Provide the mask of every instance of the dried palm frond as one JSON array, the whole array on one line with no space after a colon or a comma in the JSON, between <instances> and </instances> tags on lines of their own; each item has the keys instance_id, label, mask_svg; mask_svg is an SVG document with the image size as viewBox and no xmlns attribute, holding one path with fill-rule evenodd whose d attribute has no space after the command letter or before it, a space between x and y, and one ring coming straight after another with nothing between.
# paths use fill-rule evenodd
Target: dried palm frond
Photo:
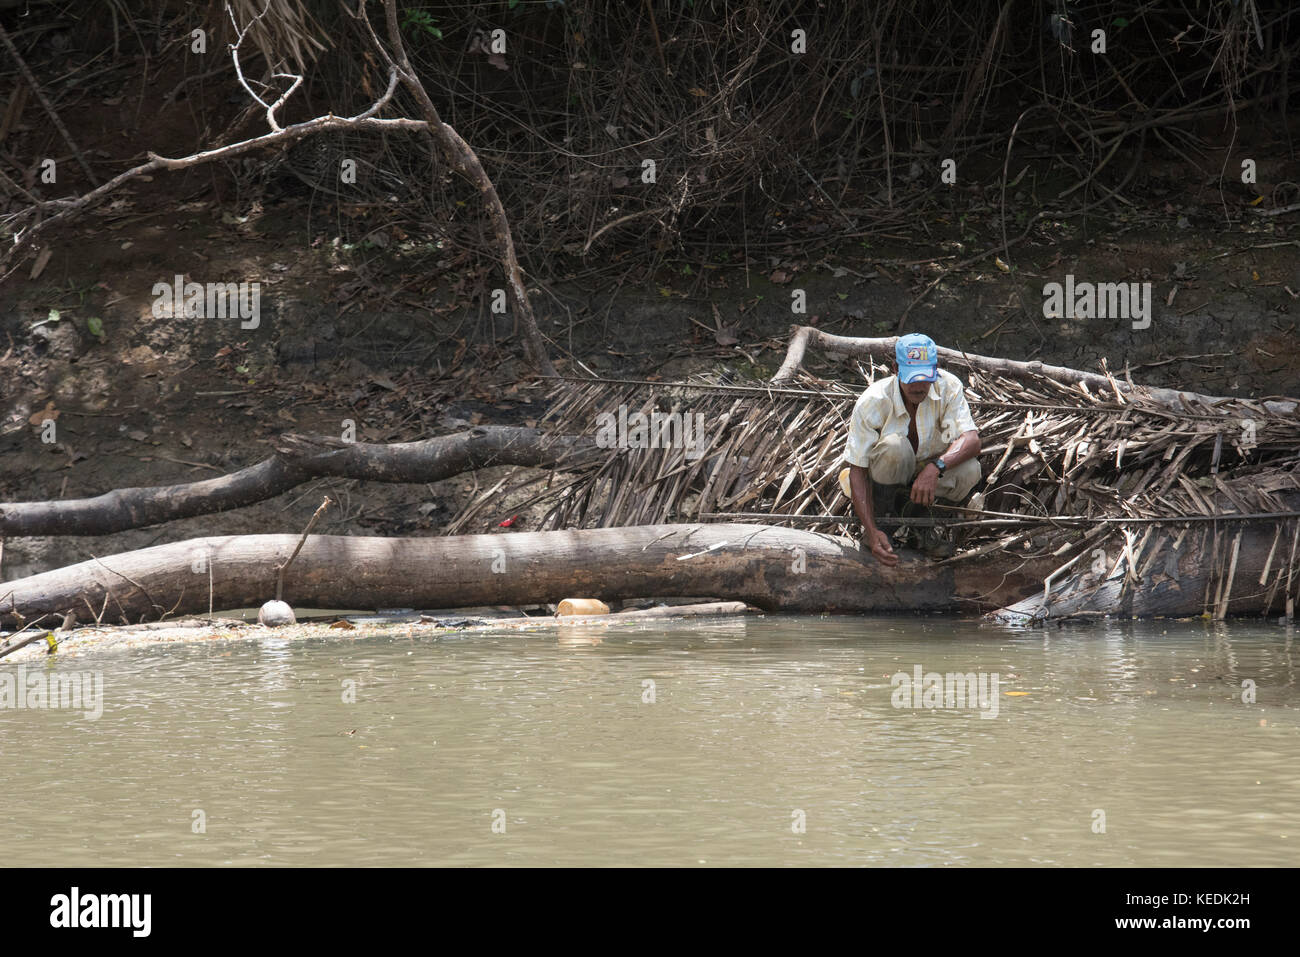
<instances>
[{"instance_id":1,"label":"dried palm frond","mask_svg":"<svg viewBox=\"0 0 1300 957\"><path fill-rule=\"evenodd\" d=\"M1038 375L1012 379L969 370L967 394L983 440L982 513L949 512L962 535L962 549L950 561L967 561L1006 548L1071 557L1081 549L1100 550L1110 563L1123 554L1125 568L1160 569L1169 546L1231 550L1230 516L1291 514L1300 494L1300 420L1271 413L1256 399L1228 399L1178 412L1133 395L1097 394ZM552 393L552 407L543 425L551 435L598 435L602 424L627 422L603 459L566 475L566 481L536 496L549 506L542 528L610 527L657 523L741 520L799 527L830 534L857 535L858 523L838 483L851 408L864 387L805 375L783 388L703 377L679 384L597 379L562 382ZM662 424L691 416L703 421L703 439L693 449L650 432L637 437L630 426L639 414ZM1279 577L1300 573L1282 553L1273 565ZM1226 589L1233 573L1227 562L1216 580ZM1160 525L1193 518L1189 531ZM476 518L468 514L457 526L464 531ZM1277 537L1283 537L1285 517L1277 517ZM1227 601L1209 594L1207 608ZM1220 515L1228 525L1200 519Z\"/></svg>"}]
</instances>

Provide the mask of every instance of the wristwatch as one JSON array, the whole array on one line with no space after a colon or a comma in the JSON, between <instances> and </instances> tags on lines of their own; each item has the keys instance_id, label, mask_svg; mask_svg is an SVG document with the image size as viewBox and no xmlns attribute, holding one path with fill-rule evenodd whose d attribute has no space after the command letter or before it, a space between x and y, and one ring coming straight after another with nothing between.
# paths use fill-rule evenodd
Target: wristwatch
<instances>
[{"instance_id":1,"label":"wristwatch","mask_svg":"<svg viewBox=\"0 0 1300 957\"><path fill-rule=\"evenodd\" d=\"M942 457L936 459L934 463L941 477L943 476L946 470L947 466Z\"/></svg>"}]
</instances>

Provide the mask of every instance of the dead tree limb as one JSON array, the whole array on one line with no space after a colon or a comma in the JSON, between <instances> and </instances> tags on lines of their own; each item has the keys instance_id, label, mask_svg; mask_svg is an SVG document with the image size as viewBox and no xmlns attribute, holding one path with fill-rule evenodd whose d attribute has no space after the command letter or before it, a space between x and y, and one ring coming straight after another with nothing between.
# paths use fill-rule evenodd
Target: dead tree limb
<instances>
[{"instance_id":1,"label":"dead tree limb","mask_svg":"<svg viewBox=\"0 0 1300 957\"><path fill-rule=\"evenodd\" d=\"M382 43L371 26L365 8L365 0L358 0L358 14L364 23L378 52L397 73L420 107L432 139L449 164L479 190L492 225L516 318L524 328L524 339L534 364L543 375L551 376L555 374L528 298L514 248L512 233L507 215L495 187L475 152L456 130L441 120L440 114L409 61L401 36L395 0L383 0L390 51Z\"/></svg>"},{"instance_id":2,"label":"dead tree limb","mask_svg":"<svg viewBox=\"0 0 1300 957\"><path fill-rule=\"evenodd\" d=\"M219 478L177 485L118 489L93 498L0 504L0 537L47 535L99 535L241 507L276 496L312 478L331 476L397 483L431 483L466 471L498 465L522 465L548 468L579 464L597 448L593 437L547 438L537 429L485 425L461 432L421 441L388 445L343 442L332 437L285 434L275 444L277 454L257 464Z\"/></svg>"},{"instance_id":3,"label":"dead tree limb","mask_svg":"<svg viewBox=\"0 0 1300 957\"><path fill-rule=\"evenodd\" d=\"M1219 528L1160 529L1144 548L1123 548L1118 555L1101 550L1080 554L1084 561L1068 575L987 616L1007 623L1026 624L1075 616L1178 617L1205 615L1218 620L1234 613L1268 614L1285 610L1290 593L1289 588L1279 595L1277 586L1287 579L1290 565L1272 546L1280 537L1277 526L1224 524ZM1300 505L1300 495L1290 500Z\"/></svg>"},{"instance_id":4,"label":"dead tree limb","mask_svg":"<svg viewBox=\"0 0 1300 957\"><path fill-rule=\"evenodd\" d=\"M968 353L939 346L938 353L943 362L984 372L1017 378L1044 376L1064 384L1085 387L1096 393L1115 393L1116 387L1121 395L1141 397L1156 405L1184 413L1213 413L1215 404L1225 402L1225 398L1157 387L1139 386L1132 387L1109 376L1034 361L1026 362ZM833 335L812 326L791 326L791 337L782 366L771 380L774 386L789 381L800 369L809 345L815 345L824 352L847 356L884 358L892 362L898 337L866 338ZM1259 404L1267 413L1284 416L1293 416L1300 412L1300 399L1260 400Z\"/></svg>"},{"instance_id":5,"label":"dead tree limb","mask_svg":"<svg viewBox=\"0 0 1300 957\"><path fill-rule=\"evenodd\" d=\"M277 570L277 578L275 599L280 602L282 598L283 581L285 572L297 556L312 530L329 505L334 504L332 499L326 496L321 504L313 514L302 534L296 547L293 552Z\"/></svg>"},{"instance_id":6,"label":"dead tree limb","mask_svg":"<svg viewBox=\"0 0 1300 957\"><path fill-rule=\"evenodd\" d=\"M0 271L25 252L35 239L55 224L67 221L95 205L127 181L159 169L176 170L270 146L283 147L311 134L339 128L384 130L401 129L425 132L452 167L480 190L497 245L515 315L523 327L526 350L533 364L542 375L556 375L525 289L514 246L511 228L500 197L473 149L440 115L409 61L401 37L394 0L384 2L391 53L378 38L366 17L365 0L358 0L358 12L377 49L390 68L388 90L370 108L354 117L326 116L281 128L275 113L302 83L301 75L278 73L274 76L293 81L271 104L255 93L245 80L238 59L238 49L252 22L241 30L230 13L237 37L232 54L239 83L265 110L270 133L246 141L172 160L149 153L149 161L124 172L100 186L87 166L86 171L98 188L82 196L42 203L17 214L9 223L13 224L52 210L54 214L23 229L14 229L14 242L0 258ZM374 115L391 100L399 79L414 96L426 119L382 119ZM0 38L17 58L16 50L0 27Z\"/></svg>"},{"instance_id":7,"label":"dead tree limb","mask_svg":"<svg viewBox=\"0 0 1300 957\"><path fill-rule=\"evenodd\" d=\"M46 201L37 209L28 209L30 215L42 211L52 211L53 215L15 233L13 245L0 257L1 268L26 251L35 239L57 224L66 222L96 206L126 182L154 171L184 169L268 147L283 147L315 133L339 129L398 130L417 131L427 128L423 121L403 118L385 119L374 115L390 101L399 80L392 71L386 92L366 110L352 117L322 116L247 140L173 159L149 153L149 161L124 171L95 189L79 197Z\"/></svg>"}]
</instances>

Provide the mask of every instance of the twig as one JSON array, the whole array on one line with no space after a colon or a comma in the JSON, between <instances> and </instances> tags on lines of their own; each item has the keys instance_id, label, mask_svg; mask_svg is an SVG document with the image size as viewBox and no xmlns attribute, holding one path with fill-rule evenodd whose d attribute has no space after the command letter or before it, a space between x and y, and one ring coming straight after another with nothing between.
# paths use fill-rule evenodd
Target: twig
<instances>
[{"instance_id":1,"label":"twig","mask_svg":"<svg viewBox=\"0 0 1300 957\"><path fill-rule=\"evenodd\" d=\"M284 573L298 555L312 529L329 505L335 504L327 495L309 521L296 547L291 555L284 563L277 567L276 601L282 600L282 589ZM211 597L210 599L210 615L211 613Z\"/></svg>"},{"instance_id":2,"label":"twig","mask_svg":"<svg viewBox=\"0 0 1300 957\"><path fill-rule=\"evenodd\" d=\"M65 126L12 41L4 27L0 24L0 41L13 58L24 78L39 100L50 118L52 123L59 132L93 185L98 187L99 181L93 172Z\"/></svg>"},{"instance_id":3,"label":"twig","mask_svg":"<svg viewBox=\"0 0 1300 957\"><path fill-rule=\"evenodd\" d=\"M653 38L660 62L666 78L671 78L672 74L667 65L664 56L656 21L650 0L645 0L645 8L650 20L651 29Z\"/></svg>"},{"instance_id":4,"label":"twig","mask_svg":"<svg viewBox=\"0 0 1300 957\"><path fill-rule=\"evenodd\" d=\"M1233 250L1217 254L1209 258L1207 262L1216 259L1237 255L1244 252L1255 249L1263 249L1280 247L1285 246L1300 246L1300 240L1292 240L1288 241L1251 245L1241 249Z\"/></svg>"},{"instance_id":5,"label":"twig","mask_svg":"<svg viewBox=\"0 0 1300 957\"><path fill-rule=\"evenodd\" d=\"M225 5L237 37L236 42L230 46L232 59L239 83L252 98L270 113L271 107L265 101L252 90L243 74L239 58L239 47L243 42L246 32L254 26L269 11L271 0L267 0L267 6L251 20L247 27L241 29L235 19L233 11L229 4ZM273 130L279 130L272 115L270 121Z\"/></svg>"},{"instance_id":6,"label":"twig","mask_svg":"<svg viewBox=\"0 0 1300 957\"><path fill-rule=\"evenodd\" d=\"M586 254L596 239L605 232L639 216L663 212L663 210L655 208L638 211L621 217L603 226L589 237L582 251L584 255Z\"/></svg>"},{"instance_id":7,"label":"twig","mask_svg":"<svg viewBox=\"0 0 1300 957\"><path fill-rule=\"evenodd\" d=\"M7 644L2 648L0 648L0 658L3 658L32 643L50 635L49 629L36 633L15 644ZM41 618L48 617L44 614ZM42 619L36 619L37 622Z\"/></svg>"},{"instance_id":8,"label":"twig","mask_svg":"<svg viewBox=\"0 0 1300 957\"><path fill-rule=\"evenodd\" d=\"M1268 217L1281 215L1300 210L1300 203L1295 203L1287 206L1271 209L1264 210L1252 208L1248 208L1250 212L1255 215Z\"/></svg>"},{"instance_id":9,"label":"twig","mask_svg":"<svg viewBox=\"0 0 1300 957\"><path fill-rule=\"evenodd\" d=\"M1243 530L1239 530L1234 540L1231 553L1230 566L1226 580L1226 585L1217 604L1214 619L1219 620L1225 619L1238 564L1239 551Z\"/></svg>"},{"instance_id":10,"label":"twig","mask_svg":"<svg viewBox=\"0 0 1300 957\"><path fill-rule=\"evenodd\" d=\"M108 567L102 561L92 554L92 558L102 567L133 585L144 595L152 608L161 610L162 606L153 601L151 596L143 586L126 575Z\"/></svg>"}]
</instances>

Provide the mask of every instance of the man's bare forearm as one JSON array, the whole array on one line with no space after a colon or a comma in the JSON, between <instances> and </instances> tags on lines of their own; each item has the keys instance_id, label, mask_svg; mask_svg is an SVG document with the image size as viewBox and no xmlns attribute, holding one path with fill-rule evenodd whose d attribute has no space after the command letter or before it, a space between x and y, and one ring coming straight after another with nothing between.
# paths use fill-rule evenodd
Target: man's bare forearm
<instances>
[{"instance_id":1,"label":"man's bare forearm","mask_svg":"<svg viewBox=\"0 0 1300 957\"><path fill-rule=\"evenodd\" d=\"M873 507L872 486L868 469L863 467L850 464L849 481L852 501L855 513L867 532L872 532L876 530Z\"/></svg>"},{"instance_id":2,"label":"man's bare forearm","mask_svg":"<svg viewBox=\"0 0 1300 957\"><path fill-rule=\"evenodd\" d=\"M977 429L962 433L942 455L945 465L950 468L959 465L968 460L977 457L981 450L981 441Z\"/></svg>"}]
</instances>

